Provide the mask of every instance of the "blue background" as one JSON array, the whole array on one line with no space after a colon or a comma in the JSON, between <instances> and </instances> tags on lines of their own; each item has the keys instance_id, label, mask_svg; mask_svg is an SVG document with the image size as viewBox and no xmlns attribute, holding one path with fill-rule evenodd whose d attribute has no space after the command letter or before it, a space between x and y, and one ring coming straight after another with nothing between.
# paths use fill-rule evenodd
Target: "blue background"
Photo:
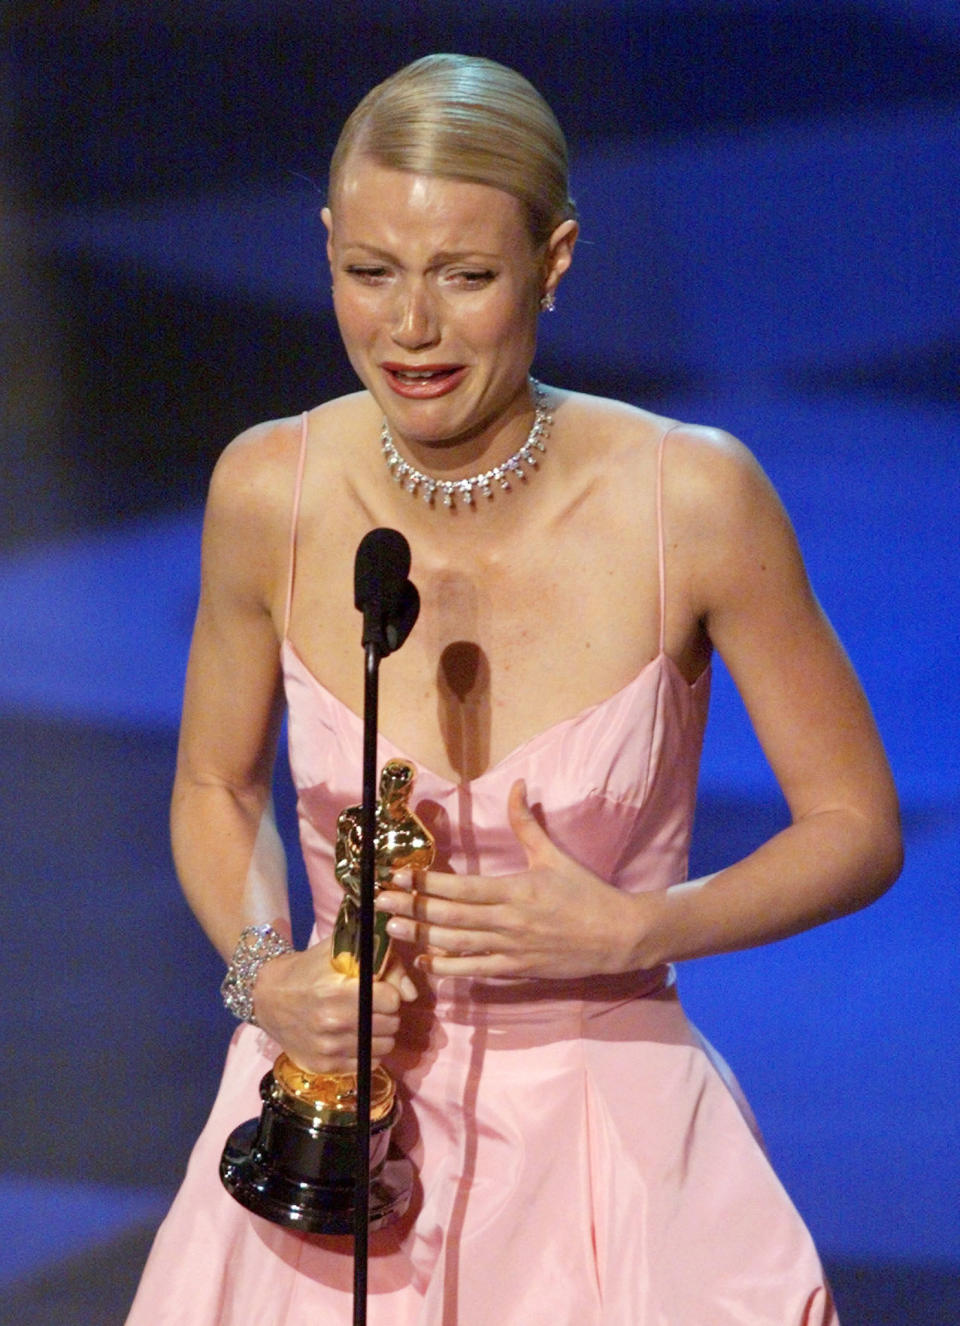
<instances>
[{"instance_id":1,"label":"blue background","mask_svg":"<svg viewBox=\"0 0 960 1326\"><path fill-rule=\"evenodd\" d=\"M816 589L845 641L874 705L903 798L908 857L901 883L869 911L765 950L687 964L680 976L689 1011L733 1064L757 1112L775 1162L830 1265L845 1326L960 1321L957 861L960 847L960 705L957 700L960 272L960 10L954 2L556 3L391 6L156 2L144 7L78 2L67 18L13 8L3 17L0 294L0 511L0 893L4 1126L0 1154L0 1321L69 1325L120 1323L145 1252L212 1097L230 1024L218 1006L219 963L185 909L167 856L166 813L183 668L196 592L200 506L213 459L232 434L257 419L296 412L354 384L333 327L318 214L328 156L343 117L371 83L429 49L463 49L513 63L544 91L567 131L584 238L540 345L540 376L735 431L756 451L792 511ZM722 867L784 822L784 807L721 666L705 754L693 873ZM298 926L306 924L302 877L294 864ZM293 806L280 773L280 811L289 833Z\"/></svg>"}]
</instances>

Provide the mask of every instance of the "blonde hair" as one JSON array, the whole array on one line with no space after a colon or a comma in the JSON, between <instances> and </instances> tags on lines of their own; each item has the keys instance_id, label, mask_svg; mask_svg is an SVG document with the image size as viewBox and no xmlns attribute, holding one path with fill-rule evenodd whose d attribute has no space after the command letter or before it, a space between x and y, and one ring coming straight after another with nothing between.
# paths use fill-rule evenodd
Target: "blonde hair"
<instances>
[{"instance_id":1,"label":"blonde hair","mask_svg":"<svg viewBox=\"0 0 960 1326\"><path fill-rule=\"evenodd\" d=\"M415 61L372 89L347 119L332 157L328 191L332 202L349 158L358 153L390 168L493 186L516 197L524 206L533 243L539 248L562 221L576 217L576 207L569 195L567 146L561 128L546 101L527 80L513 70L491 60L452 54L433 54Z\"/></svg>"}]
</instances>

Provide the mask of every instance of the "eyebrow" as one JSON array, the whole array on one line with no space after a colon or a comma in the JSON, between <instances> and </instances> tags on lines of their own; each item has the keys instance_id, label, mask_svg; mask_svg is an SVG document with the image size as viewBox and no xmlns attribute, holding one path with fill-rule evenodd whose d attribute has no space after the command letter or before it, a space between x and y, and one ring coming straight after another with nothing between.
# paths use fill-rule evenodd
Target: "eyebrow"
<instances>
[{"instance_id":1,"label":"eyebrow","mask_svg":"<svg viewBox=\"0 0 960 1326\"><path fill-rule=\"evenodd\" d=\"M480 260L486 262L495 262L501 259L502 255L486 253L480 250L465 250L461 251L441 251L433 256L430 261L432 266L450 262L468 260ZM360 241L347 241L344 246L345 250L361 250L370 256L382 259L392 263L397 262L395 255L376 246Z\"/></svg>"}]
</instances>

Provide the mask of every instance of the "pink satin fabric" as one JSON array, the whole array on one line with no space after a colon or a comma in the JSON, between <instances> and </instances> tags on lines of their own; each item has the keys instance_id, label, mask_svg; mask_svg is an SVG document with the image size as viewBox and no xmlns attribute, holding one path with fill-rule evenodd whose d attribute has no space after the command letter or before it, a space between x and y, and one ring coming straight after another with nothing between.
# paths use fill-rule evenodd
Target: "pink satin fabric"
<instances>
[{"instance_id":1,"label":"pink satin fabric","mask_svg":"<svg viewBox=\"0 0 960 1326\"><path fill-rule=\"evenodd\" d=\"M389 1065L402 1082L405 1110L395 1136L417 1169L413 1206L402 1223L372 1236L368 1322L373 1326L830 1326L837 1320L811 1238L768 1163L745 1103L725 1067L684 1017L670 970L572 983L435 981L405 1013L401 1041ZM696 778L709 686L706 676L691 687L662 652L624 690L532 739L468 786L456 786L421 767L413 804L437 837L442 869L507 875L525 865L504 813L509 786L521 776L556 843L619 889L662 889L685 878ZM238 1123L259 1113L258 1083L278 1050L262 1033L247 1025L234 1034L214 1110L193 1154L184 1184L157 1239L127 1326L343 1326L352 1319L351 1241L293 1234L247 1213L219 1186L218 1163L225 1138ZM286 641L283 660L290 717L290 757L299 797L302 842L320 933L328 933L341 895L332 872L333 828L338 810L359 799L361 721L321 686ZM401 754L384 736L379 759Z\"/></svg>"}]
</instances>

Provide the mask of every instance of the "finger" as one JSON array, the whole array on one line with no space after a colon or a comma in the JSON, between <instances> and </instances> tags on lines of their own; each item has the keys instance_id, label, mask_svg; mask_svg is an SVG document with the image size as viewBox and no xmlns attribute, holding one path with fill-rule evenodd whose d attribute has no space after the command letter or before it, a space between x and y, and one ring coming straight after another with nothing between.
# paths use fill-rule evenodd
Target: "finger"
<instances>
[{"instance_id":1,"label":"finger","mask_svg":"<svg viewBox=\"0 0 960 1326\"><path fill-rule=\"evenodd\" d=\"M443 931L467 936L509 929L509 912L504 906L467 904L441 899L425 899L420 897L415 908L405 907L402 912L393 912L385 928L392 939L414 943L424 943L427 936Z\"/></svg>"},{"instance_id":2,"label":"finger","mask_svg":"<svg viewBox=\"0 0 960 1326\"><path fill-rule=\"evenodd\" d=\"M415 984L407 972L405 964L395 948L391 947L390 955L387 964L377 984L385 984L397 992L401 1001L408 1003L416 1000L419 993Z\"/></svg>"},{"instance_id":3,"label":"finger","mask_svg":"<svg viewBox=\"0 0 960 1326\"><path fill-rule=\"evenodd\" d=\"M434 898L418 893L414 895L385 895L379 910L390 915L391 919L400 918L454 926L474 924L478 909L475 904L467 904L447 898ZM386 929L394 938L410 938L408 931L392 927L389 921Z\"/></svg>"},{"instance_id":4,"label":"finger","mask_svg":"<svg viewBox=\"0 0 960 1326\"><path fill-rule=\"evenodd\" d=\"M400 923L416 929L416 941L421 951L455 955L473 955L509 951L514 947L505 937L492 931L460 929L452 929L439 926L405 922Z\"/></svg>"},{"instance_id":5,"label":"finger","mask_svg":"<svg viewBox=\"0 0 960 1326\"><path fill-rule=\"evenodd\" d=\"M454 955L443 953L424 953L417 956L416 963L418 968L432 975L440 977L470 977L475 978L504 976L517 977L516 964L503 954L497 953Z\"/></svg>"},{"instance_id":6,"label":"finger","mask_svg":"<svg viewBox=\"0 0 960 1326\"><path fill-rule=\"evenodd\" d=\"M524 779L518 779L512 785L508 794L507 809L508 821L515 836L524 848L528 857L528 863L532 866L543 861L545 857L553 854L555 849L549 837L533 813L528 802L526 785Z\"/></svg>"},{"instance_id":7,"label":"finger","mask_svg":"<svg viewBox=\"0 0 960 1326\"><path fill-rule=\"evenodd\" d=\"M375 1038L386 1039L395 1037L400 1030L400 1019L399 1015L390 1016L374 1015L372 1022L372 1033ZM351 1042L355 1052L356 1040L355 1036Z\"/></svg>"},{"instance_id":8,"label":"finger","mask_svg":"<svg viewBox=\"0 0 960 1326\"><path fill-rule=\"evenodd\" d=\"M399 1012L402 996L397 984L393 981L381 980L375 980L373 987L373 1009L375 1014L390 1015L395 1015Z\"/></svg>"},{"instance_id":9,"label":"finger","mask_svg":"<svg viewBox=\"0 0 960 1326\"><path fill-rule=\"evenodd\" d=\"M397 915L420 915L420 909L431 899L475 905L495 904L509 901L512 895L509 876L460 875L447 872L425 872L418 878L415 890L411 892L387 889L380 890L375 901L375 909Z\"/></svg>"}]
</instances>

